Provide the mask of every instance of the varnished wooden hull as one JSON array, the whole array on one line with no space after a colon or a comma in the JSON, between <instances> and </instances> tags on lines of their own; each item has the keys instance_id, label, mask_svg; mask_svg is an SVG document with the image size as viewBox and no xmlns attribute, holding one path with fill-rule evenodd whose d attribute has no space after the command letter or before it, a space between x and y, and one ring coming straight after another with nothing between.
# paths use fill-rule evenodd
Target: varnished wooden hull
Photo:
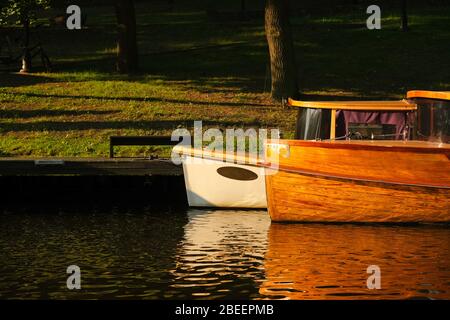
<instances>
[{"instance_id":1,"label":"varnished wooden hull","mask_svg":"<svg viewBox=\"0 0 450 320\"><path fill-rule=\"evenodd\" d=\"M280 141L281 144L289 145L289 156L285 158L281 156L278 163L279 168L277 173L266 176L266 188L269 213L273 221L308 222L450 222L450 166L447 147L434 149L420 147L414 144L402 144L385 146L383 143L367 147L363 144L333 144L326 142L302 142Z\"/></svg>"}]
</instances>

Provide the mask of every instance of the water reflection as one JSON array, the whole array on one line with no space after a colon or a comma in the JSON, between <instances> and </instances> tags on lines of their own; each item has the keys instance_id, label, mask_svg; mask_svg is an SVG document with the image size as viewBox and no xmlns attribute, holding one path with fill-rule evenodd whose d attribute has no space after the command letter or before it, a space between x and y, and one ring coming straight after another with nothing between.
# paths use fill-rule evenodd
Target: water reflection
<instances>
[{"instance_id":1,"label":"water reflection","mask_svg":"<svg viewBox=\"0 0 450 320\"><path fill-rule=\"evenodd\" d=\"M372 299L439 298L450 299L450 231L448 227L418 226L400 227L396 226L296 224L271 224L268 236L268 247L264 265L266 278L260 289L260 294L269 298L288 299L355 299L368 298ZM366 270L369 265L378 265L381 269L381 290L368 290L366 284L367 276Z\"/></svg>"},{"instance_id":2,"label":"water reflection","mask_svg":"<svg viewBox=\"0 0 450 320\"><path fill-rule=\"evenodd\" d=\"M177 267L173 272L175 279L171 289L176 292L184 292L183 296L191 298L254 298L259 296L258 287L264 276L263 263L267 245L267 231L270 225L270 219L265 211L253 211L219 210L210 211L200 210L192 210L188 211L189 221L185 228L185 236L177 255Z\"/></svg>"},{"instance_id":3,"label":"water reflection","mask_svg":"<svg viewBox=\"0 0 450 320\"><path fill-rule=\"evenodd\" d=\"M176 211L144 208L128 210L91 211L83 213L0 213L0 298L93 298L180 299L184 298L207 299L231 298L238 299L303 299L427 298L450 299L450 228L446 226L401 226L306 224L271 224L266 211L202 210ZM70 292L66 287L66 267L72 264L80 265L82 274L82 290ZM368 290L366 286L367 275L366 270L369 265L378 265L381 269L381 290Z\"/></svg>"},{"instance_id":4,"label":"water reflection","mask_svg":"<svg viewBox=\"0 0 450 320\"><path fill-rule=\"evenodd\" d=\"M50 213L0 213L0 298L38 298L42 299L53 298L63 299L120 298L164 298L171 279L170 270L174 268L173 257L184 233L183 228L187 221L185 212L145 210L141 208L138 212L120 209L106 212ZM66 286L66 268L73 263L81 268L81 290L68 290Z\"/></svg>"}]
</instances>

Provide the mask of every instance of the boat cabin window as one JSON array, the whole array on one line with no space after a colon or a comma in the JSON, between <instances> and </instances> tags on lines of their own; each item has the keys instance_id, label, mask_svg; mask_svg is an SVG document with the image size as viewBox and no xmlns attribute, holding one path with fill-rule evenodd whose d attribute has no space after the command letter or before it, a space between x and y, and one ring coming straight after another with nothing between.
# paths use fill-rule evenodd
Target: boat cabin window
<instances>
[{"instance_id":1,"label":"boat cabin window","mask_svg":"<svg viewBox=\"0 0 450 320\"><path fill-rule=\"evenodd\" d=\"M413 139L418 140L450 143L450 101L448 100L431 99L423 98L414 98L410 100L418 105L418 109L415 118L416 126L413 131Z\"/></svg>"},{"instance_id":2,"label":"boat cabin window","mask_svg":"<svg viewBox=\"0 0 450 320\"><path fill-rule=\"evenodd\" d=\"M390 140L394 139L396 132L396 126L388 124L377 124L355 123L348 123L348 130L347 137L350 139L359 139L368 140L372 139L383 140Z\"/></svg>"},{"instance_id":3,"label":"boat cabin window","mask_svg":"<svg viewBox=\"0 0 450 320\"><path fill-rule=\"evenodd\" d=\"M339 110L337 113L337 120L336 137L344 136L349 139L380 140L401 140L408 137L408 129L410 125L408 112L388 111L357 111Z\"/></svg>"},{"instance_id":4,"label":"boat cabin window","mask_svg":"<svg viewBox=\"0 0 450 320\"><path fill-rule=\"evenodd\" d=\"M330 132L330 121L329 121L331 113L330 110L324 109L304 108L300 109L297 115L297 121L296 128L295 139L302 140L309 140L328 139Z\"/></svg>"},{"instance_id":5,"label":"boat cabin window","mask_svg":"<svg viewBox=\"0 0 450 320\"><path fill-rule=\"evenodd\" d=\"M336 113L336 130L335 135L336 139L391 140L401 140L410 137L410 129L413 125L413 119L410 112L402 111L360 111L338 110ZM299 113L297 118L296 139L305 140L330 139L330 110L323 109L303 108Z\"/></svg>"}]
</instances>

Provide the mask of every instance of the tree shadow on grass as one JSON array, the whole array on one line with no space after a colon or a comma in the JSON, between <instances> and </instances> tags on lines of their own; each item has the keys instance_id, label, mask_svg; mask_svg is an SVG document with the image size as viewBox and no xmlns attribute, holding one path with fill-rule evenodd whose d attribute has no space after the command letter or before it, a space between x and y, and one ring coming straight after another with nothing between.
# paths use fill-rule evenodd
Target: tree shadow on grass
<instances>
[{"instance_id":1,"label":"tree shadow on grass","mask_svg":"<svg viewBox=\"0 0 450 320\"><path fill-rule=\"evenodd\" d=\"M184 128L188 129L193 127L194 119L184 120L135 121L77 121L73 122L55 121L43 121L27 123L0 123L0 132L33 131L57 131L96 130L120 129L149 130L171 130L179 128ZM204 126L227 127L239 126L240 127L245 124L245 126L259 127L263 124L258 121L249 122L229 121L216 121L206 120L202 122Z\"/></svg>"},{"instance_id":2,"label":"tree shadow on grass","mask_svg":"<svg viewBox=\"0 0 450 320\"><path fill-rule=\"evenodd\" d=\"M271 109L275 106L268 104L255 103L241 102L243 103L233 102L201 101L195 100L171 99L165 99L153 97L120 97L102 96L80 95L60 95L50 94L24 93L12 93L12 95L19 96L24 96L32 98L44 98L67 99L93 99L114 101L118 101L151 102L161 102L177 104L183 104L206 105L215 105L231 107L250 107L267 108ZM1 112L0 115L1 118Z\"/></svg>"},{"instance_id":3,"label":"tree shadow on grass","mask_svg":"<svg viewBox=\"0 0 450 320\"><path fill-rule=\"evenodd\" d=\"M255 43L251 42L235 45L208 46L191 50L179 50L157 53L140 54L140 72L130 76L114 74L115 56L104 56L83 60L57 63L53 64L57 70L64 70L64 72L87 72L93 71L101 73L92 80L118 80L132 82L148 82L148 75L168 82L173 81L191 81L195 90L209 92L228 92L233 91L237 92L258 93L265 92L265 78L267 74L267 56L266 47L259 42ZM74 81L80 81L75 78Z\"/></svg>"},{"instance_id":4,"label":"tree shadow on grass","mask_svg":"<svg viewBox=\"0 0 450 320\"><path fill-rule=\"evenodd\" d=\"M0 118L23 118L46 117L71 116L92 115L103 115L112 114L120 112L120 110L60 110L38 109L29 110L13 109L0 109Z\"/></svg>"},{"instance_id":5,"label":"tree shadow on grass","mask_svg":"<svg viewBox=\"0 0 450 320\"><path fill-rule=\"evenodd\" d=\"M0 87L16 87L33 85L43 83L47 83L56 82L54 78L39 76L31 74L13 73L0 73Z\"/></svg>"}]
</instances>

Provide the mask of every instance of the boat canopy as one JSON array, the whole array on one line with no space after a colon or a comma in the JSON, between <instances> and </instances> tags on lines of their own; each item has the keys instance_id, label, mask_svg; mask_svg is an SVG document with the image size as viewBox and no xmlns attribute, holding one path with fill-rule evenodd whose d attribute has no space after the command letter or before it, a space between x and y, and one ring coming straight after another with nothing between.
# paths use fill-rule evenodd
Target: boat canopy
<instances>
[{"instance_id":1,"label":"boat canopy","mask_svg":"<svg viewBox=\"0 0 450 320\"><path fill-rule=\"evenodd\" d=\"M417 111L417 106L414 102L410 102L406 100L394 101L301 101L289 99L287 105L301 108L297 120L297 127L296 138L304 140L321 139L375 139L379 140L390 139L400 140L409 138L411 134L410 131L414 118L411 117L412 112Z\"/></svg>"}]
</instances>

